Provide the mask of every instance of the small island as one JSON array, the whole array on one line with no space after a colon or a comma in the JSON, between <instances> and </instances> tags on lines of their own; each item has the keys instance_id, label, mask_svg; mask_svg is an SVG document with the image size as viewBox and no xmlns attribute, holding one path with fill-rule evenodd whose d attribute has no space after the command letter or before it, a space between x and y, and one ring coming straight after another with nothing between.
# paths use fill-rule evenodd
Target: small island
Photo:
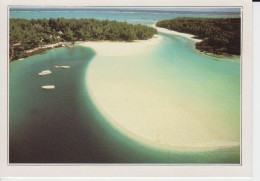
<instances>
[{"instance_id":1,"label":"small island","mask_svg":"<svg viewBox=\"0 0 260 181\"><path fill-rule=\"evenodd\" d=\"M240 55L240 50L241 42L240 44L241 26L241 22L240 18L199 18L183 17L181 18L175 18L170 20L166 20L158 21L156 24L157 27L165 28L171 30L195 35L195 37L193 38L202 39L202 41L196 43L196 48L202 52L218 54L231 54Z\"/></svg>"},{"instance_id":2,"label":"small island","mask_svg":"<svg viewBox=\"0 0 260 181\"><path fill-rule=\"evenodd\" d=\"M102 40L119 41L124 41L131 42L135 40L146 40L151 38L158 32L154 28L139 24L130 24L125 22L121 22L106 20L89 19L85 18L77 19L74 18L70 19L61 18L39 19L30 19L32 20L16 18L10 18L10 39L9 50L10 61L15 60L29 56L35 54L43 52L48 49L56 47L67 46L71 46L68 42L74 43L76 41L98 41Z\"/></svg>"}]
</instances>

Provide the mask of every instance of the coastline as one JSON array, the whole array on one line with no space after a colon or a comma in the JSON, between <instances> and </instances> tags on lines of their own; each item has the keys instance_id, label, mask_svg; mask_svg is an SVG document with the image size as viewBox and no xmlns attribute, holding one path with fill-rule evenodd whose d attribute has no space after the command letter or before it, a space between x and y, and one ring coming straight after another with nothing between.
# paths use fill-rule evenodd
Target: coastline
<instances>
[{"instance_id":1,"label":"coastline","mask_svg":"<svg viewBox=\"0 0 260 181\"><path fill-rule=\"evenodd\" d=\"M142 140L146 143L172 149L181 150L194 150L201 151L208 150L225 149L230 148L239 147L240 143L234 142L209 142L206 144L189 144L191 143L186 144L182 142L176 142L172 143L171 141L174 137L178 137L178 133L170 135L158 136L152 133L147 136L146 132L136 131L138 132L134 132L130 129L139 129L131 126L134 125L128 125L126 122L120 125L120 121L115 121L121 119L113 118L109 109L104 109L114 105L115 104L114 100L105 100L108 101L104 104L99 96L105 93L99 89L98 83L106 83L106 80L101 80L100 77L97 79L95 78L91 80L87 80L92 82L86 82L86 84L90 85L88 88L94 103L95 103L100 110L109 120L112 125L118 128L123 134L130 135L130 137L138 138L136 140ZM133 55L142 53L157 44L162 40L162 36L156 35L152 38L147 40L136 40L132 42L112 41L89 41L85 42L79 41L75 42L75 45L90 47L96 51L97 55L104 56L118 56ZM188 34L180 33L173 31L168 30L172 34L183 36L192 40L196 41L198 40L191 38L194 36ZM43 46L47 49L55 48L62 46L64 42L60 42L55 44L50 44ZM155 130L154 133L156 133L157 126L160 129L165 129L168 127L164 127L164 128L157 123L152 126ZM108 93L104 95L111 94L114 96L111 92L107 90L103 90ZM180 127L185 127L185 123L181 123ZM95 63L95 58L91 63L91 64ZM98 70L92 69L91 71L100 71ZM124 92L130 91L126 88ZM155 106L155 110L158 110L159 108ZM153 103L154 103L160 100L154 100ZM116 97L121 95L117 93ZM188 139L190 138L185 137L181 138ZM179 132L177 129L172 129L174 130ZM90 70L92 67L90 65ZM146 92L149 90L147 88ZM99 97L99 99L96 98ZM138 125L138 123L135 124Z\"/></svg>"},{"instance_id":2,"label":"coastline","mask_svg":"<svg viewBox=\"0 0 260 181\"><path fill-rule=\"evenodd\" d=\"M98 164L137 165L191 165L229 165L240 166L242 157L241 112L241 68L242 60L236 56L229 57L225 55L213 54L202 51L207 42L199 32L205 28L204 24L198 23L196 27L189 23L169 24L155 26L156 22L178 18L218 18L241 17L242 9L235 14L223 12L219 13L213 12L184 12L167 14L163 12L168 9L163 8L157 13L145 13L141 12L127 13L127 8L119 8L114 12L102 12L102 8L94 12L78 11L72 8L68 11L61 9L46 11L31 7L25 12L9 12L9 19L9 60L8 65L9 125L9 164L64 164L93 165ZM136 28L132 31L130 27L121 28L120 21L124 24L129 23L131 27L139 24L154 28L153 33ZM41 86L51 85L56 86L55 90L42 90ZM48 69L52 74L39 77L38 73ZM11 19L17 19L15 26L10 25ZM216 29L207 32L217 33ZM58 67L71 67L66 70ZM172 28L181 32L169 30ZM33 23L26 23L27 19ZM70 48L64 44L71 44ZM13 54L10 53L13 45ZM141 38L144 40L132 40Z\"/></svg>"},{"instance_id":3,"label":"coastline","mask_svg":"<svg viewBox=\"0 0 260 181\"><path fill-rule=\"evenodd\" d=\"M192 38L196 36L195 35L184 33L179 32L171 30L169 30L165 28L157 27L155 24L151 26L154 28L159 32L169 34L180 36L190 39L194 41L195 41L195 43L203 41L200 39Z\"/></svg>"},{"instance_id":4,"label":"coastline","mask_svg":"<svg viewBox=\"0 0 260 181\"><path fill-rule=\"evenodd\" d=\"M135 40L131 42L121 41L110 41L106 40L98 41L77 41L73 43L71 42L59 42L50 44L42 45L33 49L26 50L25 52L25 56L19 58L24 58L38 54L44 53L46 51L54 48L65 47L72 48L74 44L75 45L85 46L94 49L99 55L110 56L116 56L129 55L135 53L139 53L144 51L148 48L159 43L162 39L162 37L156 34L153 37L147 40ZM15 61L13 60L9 59L11 60L9 61Z\"/></svg>"},{"instance_id":5,"label":"coastline","mask_svg":"<svg viewBox=\"0 0 260 181\"><path fill-rule=\"evenodd\" d=\"M23 57L19 57L19 59L10 60L12 59L8 60L10 61L19 60L20 58L24 58L38 54L41 54L47 51L48 50L55 48L62 47L67 47L71 48L73 45L73 43L71 42L58 42L56 43L41 45L37 47L32 49L27 50L26 49L24 53L25 53Z\"/></svg>"},{"instance_id":6,"label":"coastline","mask_svg":"<svg viewBox=\"0 0 260 181\"><path fill-rule=\"evenodd\" d=\"M156 29L157 29L158 32L169 34L180 36L187 38L194 41L195 43L203 41L201 40L203 39L198 39L194 38L195 36L195 35L184 33L179 32L171 30L169 30L165 28L158 27L154 24L152 27ZM199 49L195 48L198 52L206 55L218 58L224 58L228 57L241 56L239 55L225 53L219 54L203 51L202 51Z\"/></svg>"},{"instance_id":7,"label":"coastline","mask_svg":"<svg viewBox=\"0 0 260 181\"><path fill-rule=\"evenodd\" d=\"M98 55L107 56L118 56L131 55L137 53L141 53L159 43L162 39L162 37L158 35L154 35L151 39L145 40L135 40L131 42L119 41L77 41L76 40L75 45L79 45L89 47L95 50Z\"/></svg>"}]
</instances>

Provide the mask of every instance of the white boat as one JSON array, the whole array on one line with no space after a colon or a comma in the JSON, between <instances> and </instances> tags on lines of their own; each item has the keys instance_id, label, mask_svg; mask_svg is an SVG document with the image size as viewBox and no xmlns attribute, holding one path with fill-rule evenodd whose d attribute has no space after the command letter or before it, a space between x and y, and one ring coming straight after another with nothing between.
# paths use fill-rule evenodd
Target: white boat
<instances>
[{"instance_id":1,"label":"white boat","mask_svg":"<svg viewBox=\"0 0 260 181\"><path fill-rule=\"evenodd\" d=\"M23 58L21 58L17 60L19 60L20 61L25 59Z\"/></svg>"},{"instance_id":2,"label":"white boat","mask_svg":"<svg viewBox=\"0 0 260 181\"><path fill-rule=\"evenodd\" d=\"M41 87L43 89L49 90L54 89L55 89L55 85L46 85Z\"/></svg>"},{"instance_id":3,"label":"white boat","mask_svg":"<svg viewBox=\"0 0 260 181\"><path fill-rule=\"evenodd\" d=\"M62 68L66 69L67 68L71 68L71 66L57 66L59 65L55 66L55 68Z\"/></svg>"},{"instance_id":4,"label":"white boat","mask_svg":"<svg viewBox=\"0 0 260 181\"><path fill-rule=\"evenodd\" d=\"M42 76L43 75L47 75L53 73L49 70L45 70L41 72L38 74Z\"/></svg>"}]
</instances>

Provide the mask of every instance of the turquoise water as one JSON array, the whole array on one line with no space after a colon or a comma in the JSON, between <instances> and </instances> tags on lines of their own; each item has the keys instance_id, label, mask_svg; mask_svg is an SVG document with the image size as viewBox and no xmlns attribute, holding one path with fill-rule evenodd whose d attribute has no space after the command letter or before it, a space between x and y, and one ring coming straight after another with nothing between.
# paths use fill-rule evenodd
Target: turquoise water
<instances>
[{"instance_id":1,"label":"turquoise water","mask_svg":"<svg viewBox=\"0 0 260 181\"><path fill-rule=\"evenodd\" d=\"M170 19L178 17L224 17L222 18L229 17L237 17L240 15L237 13L233 13L233 15L228 14L223 12L223 14L219 13L211 13L213 14L207 13L195 14L186 12L184 13L180 12L170 13L160 12L162 13L154 12L128 12L108 11L10 11L10 18L21 18L30 19L35 18L33 19L42 18L56 18L60 17L69 18L86 18L105 19L122 21L126 21L126 22L138 24L139 23L149 25L155 24L158 20Z\"/></svg>"},{"instance_id":2,"label":"turquoise water","mask_svg":"<svg viewBox=\"0 0 260 181\"><path fill-rule=\"evenodd\" d=\"M86 73L95 61L104 57L99 56L90 48L76 46L72 49L64 48L52 49L44 54L31 56L21 61L10 62L9 93L9 114L10 132L9 157L11 163L240 163L240 148L220 149L213 151L177 151L143 142L122 132L112 124L100 111L91 97L85 85L86 81ZM131 71L145 67L139 75L141 80L146 79L171 91L174 90L180 100L199 102L207 99L206 106L212 113L212 119L222 128L221 130L215 128L213 123L211 130L232 134L234 142L239 140L240 130L240 57L215 58L202 54L195 50L193 41L179 36L160 34L163 38L160 44L147 54L135 57L135 61L130 62L134 57L107 57L107 59L115 62L107 65L111 68L117 67L125 70L125 75L130 75ZM170 14L164 14L103 12L11 12L10 17L38 18L61 17L93 17L101 19L113 19L135 23L153 24L159 19L169 19L178 15ZM56 89L51 91L44 91L40 87L46 84L55 84ZM40 78L37 74L46 68L54 72L49 75ZM72 69L54 69L54 65L71 65ZM201 13L192 16L207 16ZM117 64L123 58L125 63ZM181 15L177 16L190 16L192 15Z\"/></svg>"}]
</instances>

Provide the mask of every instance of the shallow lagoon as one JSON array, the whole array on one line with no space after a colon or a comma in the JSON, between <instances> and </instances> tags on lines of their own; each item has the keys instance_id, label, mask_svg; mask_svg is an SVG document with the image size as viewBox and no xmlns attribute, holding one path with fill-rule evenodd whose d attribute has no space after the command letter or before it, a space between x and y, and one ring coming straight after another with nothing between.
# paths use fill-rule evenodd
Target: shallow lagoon
<instances>
[{"instance_id":1,"label":"shallow lagoon","mask_svg":"<svg viewBox=\"0 0 260 181\"><path fill-rule=\"evenodd\" d=\"M101 64L105 67L104 72L110 70L105 78L110 81L122 75L122 81L131 77L133 83L138 81L147 85L154 85L154 90L158 92L165 90L165 95L175 95L179 103L183 102L183 106L192 102L200 110L204 103L203 111L209 112L216 124L212 124L212 129L225 135L231 135L231 141L239 142L240 126L240 62L239 57L225 58L215 58L197 52L194 48L194 42L182 37L162 34L163 38L162 42L146 54L124 57L103 57L98 55L90 48L76 46L72 49L62 48L53 49L43 54L26 58L22 61L15 61L10 63L10 96L10 120L10 134L9 157L11 163L240 163L240 148L221 149L204 151L169 148L132 135L129 130L125 131L114 124L98 105L93 98L93 94L86 83L94 76L93 71ZM39 87L46 84L55 84L57 89L50 91L44 91ZM50 75L41 78L36 74L45 69L49 69L54 72ZM53 69L56 64L72 65L72 69ZM137 20L146 24L153 24L157 18L152 20L147 17L147 22L145 18ZM110 82L106 89L113 88L117 83ZM27 14L27 18L34 17L34 14ZM125 13L129 21L132 15ZM58 13L59 17L68 12ZM179 111L173 110L173 114ZM135 113L129 112L129 116Z\"/></svg>"},{"instance_id":2,"label":"shallow lagoon","mask_svg":"<svg viewBox=\"0 0 260 181\"><path fill-rule=\"evenodd\" d=\"M91 49L78 46L71 49L63 48L53 49L42 55L37 55L27 58L22 61L15 61L10 64L10 162L27 163L239 163L239 149L224 149L212 151L180 151L167 149L163 146L156 145L141 141L124 133L112 124L97 108L86 87L85 75L89 69L89 62L95 61L95 53ZM140 67L140 64L146 64L148 60L154 60L148 64L152 67L146 67L148 72L164 72L163 69L175 62L161 62L155 58L153 59L147 59L142 62L136 61L132 64L127 65L130 71L135 66ZM239 70L239 62L226 60L217 61L207 60L209 65L218 63L233 67L234 71L227 71L221 75L233 78ZM68 64L73 67L67 70L59 69L53 70L53 74L43 77L39 77L37 73L45 69L52 69L57 64ZM39 89L42 84L56 84L56 89L52 91L46 91ZM167 81L158 76L156 81L156 76L151 74L150 78L154 80L157 84L159 80Z\"/></svg>"}]
</instances>

